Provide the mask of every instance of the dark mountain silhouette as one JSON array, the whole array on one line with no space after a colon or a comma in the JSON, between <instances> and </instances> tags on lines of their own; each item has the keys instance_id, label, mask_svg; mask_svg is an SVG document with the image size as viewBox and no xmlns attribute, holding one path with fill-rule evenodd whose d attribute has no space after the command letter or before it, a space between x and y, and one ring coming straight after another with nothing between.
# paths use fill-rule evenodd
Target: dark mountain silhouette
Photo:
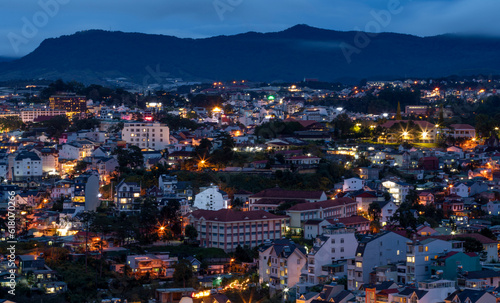
<instances>
[{"instance_id":1,"label":"dark mountain silhouette","mask_svg":"<svg viewBox=\"0 0 500 303\"><path fill-rule=\"evenodd\" d=\"M402 77L436 77L453 75L500 74L500 38L453 35L443 35L423 38L404 34L382 33L372 37L367 45L356 45L357 32L342 32L315 28L304 25L298 25L280 32L266 33L251 32L230 36L222 36L200 39L183 39L171 36L91 30L46 40L33 52L15 61L0 63L0 80L36 78L75 80L85 82L103 82L105 78L125 77L137 83L149 83L161 82L164 77L180 77L186 80L220 80L243 79L258 81L297 81L306 77L319 79L323 81L356 81L362 78L375 79L388 79ZM348 61L343 51L353 50Z\"/></svg>"}]
</instances>

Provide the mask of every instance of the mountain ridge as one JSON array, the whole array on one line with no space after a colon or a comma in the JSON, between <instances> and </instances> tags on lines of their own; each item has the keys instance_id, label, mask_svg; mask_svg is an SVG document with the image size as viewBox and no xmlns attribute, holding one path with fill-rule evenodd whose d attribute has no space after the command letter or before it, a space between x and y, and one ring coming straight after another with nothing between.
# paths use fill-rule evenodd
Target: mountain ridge
<instances>
[{"instance_id":1,"label":"mountain ridge","mask_svg":"<svg viewBox=\"0 0 500 303\"><path fill-rule=\"evenodd\" d=\"M368 35L352 31L346 32L315 28L304 24L300 24L282 31L266 33L250 32L233 35L222 35L204 38L181 38L167 35L132 33L118 31L90 30L80 31L73 34L44 40L36 50L16 60L0 63L0 80L36 78L75 80L87 83L99 83L108 78L124 77L140 84L152 84L153 79L161 82L164 77L182 78L186 80L205 81L243 79L258 81L298 81L304 78L317 78L324 81L338 81L344 79L358 80L362 78L384 80L390 78L413 77L421 78L453 75L500 74L500 58L496 55L500 50L500 38L472 36L453 34L425 37L394 33L368 34L369 42L365 45L356 44L357 35ZM351 51L349 61L345 54Z\"/></svg>"}]
</instances>

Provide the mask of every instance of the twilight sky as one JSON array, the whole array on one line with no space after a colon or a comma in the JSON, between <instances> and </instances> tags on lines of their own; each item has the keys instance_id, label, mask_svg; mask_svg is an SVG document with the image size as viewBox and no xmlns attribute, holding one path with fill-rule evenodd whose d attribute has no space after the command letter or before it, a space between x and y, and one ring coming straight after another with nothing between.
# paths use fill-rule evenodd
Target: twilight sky
<instances>
[{"instance_id":1,"label":"twilight sky","mask_svg":"<svg viewBox=\"0 0 500 303\"><path fill-rule=\"evenodd\" d=\"M280 31L297 24L307 24L311 26L342 31L359 30L393 32L427 36L457 32L491 34L500 36L500 24L497 20L500 4L499 0L119 0L2 0L0 4L0 56L19 57L32 51L45 39L73 33L82 30L93 29L173 35L180 37L207 37L217 35L228 35L251 31L265 32ZM389 17L384 19L377 19L377 15ZM392 7L392 13L387 8Z\"/></svg>"}]
</instances>

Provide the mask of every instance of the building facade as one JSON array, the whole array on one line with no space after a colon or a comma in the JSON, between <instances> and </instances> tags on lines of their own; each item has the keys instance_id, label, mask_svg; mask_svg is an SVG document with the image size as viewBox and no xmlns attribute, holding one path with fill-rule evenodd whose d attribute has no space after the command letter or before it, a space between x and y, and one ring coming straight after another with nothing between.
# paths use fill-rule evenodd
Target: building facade
<instances>
[{"instance_id":1,"label":"building facade","mask_svg":"<svg viewBox=\"0 0 500 303\"><path fill-rule=\"evenodd\" d=\"M142 149L144 148L148 148L156 150L161 150L166 149L170 142L169 128L166 124L156 123L152 123L132 122L130 123L126 123L122 131L122 139L128 144L137 146Z\"/></svg>"},{"instance_id":2,"label":"building facade","mask_svg":"<svg viewBox=\"0 0 500 303\"><path fill-rule=\"evenodd\" d=\"M194 226L198 232L198 239L201 247L214 247L223 249L228 252L233 251L239 246L244 246L255 247L269 240L273 240L280 239L285 229L287 217L275 215L264 211L249 211L243 212L230 209L222 209L217 211L207 210L196 210L190 213L186 218L189 224Z\"/></svg>"}]
</instances>

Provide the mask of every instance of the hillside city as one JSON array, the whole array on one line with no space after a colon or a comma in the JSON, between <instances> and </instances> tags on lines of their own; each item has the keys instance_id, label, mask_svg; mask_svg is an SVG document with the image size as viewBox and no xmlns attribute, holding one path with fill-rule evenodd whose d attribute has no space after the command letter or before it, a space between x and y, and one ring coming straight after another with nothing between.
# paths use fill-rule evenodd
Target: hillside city
<instances>
[{"instance_id":1,"label":"hillside city","mask_svg":"<svg viewBox=\"0 0 500 303\"><path fill-rule=\"evenodd\" d=\"M187 303L186 296L196 303L386 303L477 303L500 302L500 77L451 77L436 79L404 79L397 81L361 81L356 85L306 79L292 83L264 83L241 80L207 83L168 78L155 84L137 85L120 78L108 80L108 86L59 81L8 81L0 84L0 302L128 302Z\"/></svg>"}]
</instances>

